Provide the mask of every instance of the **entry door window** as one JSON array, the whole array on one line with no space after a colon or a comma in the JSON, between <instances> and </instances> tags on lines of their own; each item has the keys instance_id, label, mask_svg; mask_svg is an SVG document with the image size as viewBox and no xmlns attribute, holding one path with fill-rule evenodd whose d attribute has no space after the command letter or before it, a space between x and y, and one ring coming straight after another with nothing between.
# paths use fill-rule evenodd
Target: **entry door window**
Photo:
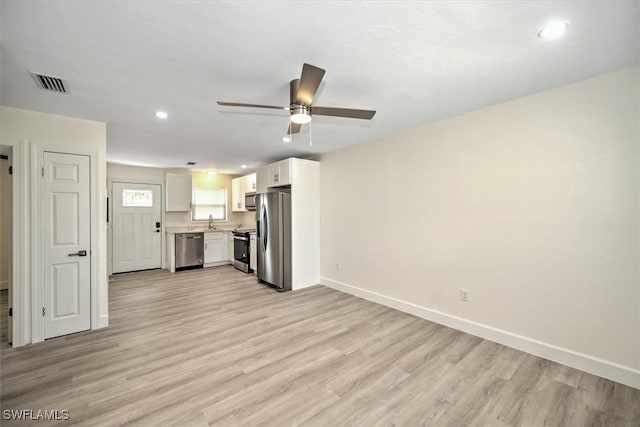
<instances>
[{"instance_id":1,"label":"entry door window","mask_svg":"<svg viewBox=\"0 0 640 427\"><path fill-rule=\"evenodd\" d=\"M122 207L153 207L153 191L149 190L137 189L122 189Z\"/></svg>"}]
</instances>

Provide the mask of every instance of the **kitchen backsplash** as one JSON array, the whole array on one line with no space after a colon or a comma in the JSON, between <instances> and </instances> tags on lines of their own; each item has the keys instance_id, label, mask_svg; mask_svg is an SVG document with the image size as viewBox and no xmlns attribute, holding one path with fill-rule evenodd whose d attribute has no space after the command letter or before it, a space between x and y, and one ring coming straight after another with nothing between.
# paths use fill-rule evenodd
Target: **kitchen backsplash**
<instances>
[{"instance_id":1,"label":"kitchen backsplash","mask_svg":"<svg viewBox=\"0 0 640 427\"><path fill-rule=\"evenodd\" d=\"M229 220L226 222L219 221L214 224L221 225L238 227L242 226L243 228L255 226L255 212L229 212ZM169 227L197 225L201 225L207 221L191 221L191 212L166 212L165 219L166 223L165 225Z\"/></svg>"}]
</instances>

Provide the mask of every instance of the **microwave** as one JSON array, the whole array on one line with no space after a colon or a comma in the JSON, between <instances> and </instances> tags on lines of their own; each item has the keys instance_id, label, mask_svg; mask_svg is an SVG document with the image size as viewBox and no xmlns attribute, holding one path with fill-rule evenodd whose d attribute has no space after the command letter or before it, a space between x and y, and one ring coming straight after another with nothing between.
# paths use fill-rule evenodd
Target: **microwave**
<instances>
[{"instance_id":1,"label":"microwave","mask_svg":"<svg viewBox=\"0 0 640 427\"><path fill-rule=\"evenodd\" d=\"M255 211L256 209L256 195L255 191L250 193L246 193L245 196L245 209L249 211Z\"/></svg>"}]
</instances>

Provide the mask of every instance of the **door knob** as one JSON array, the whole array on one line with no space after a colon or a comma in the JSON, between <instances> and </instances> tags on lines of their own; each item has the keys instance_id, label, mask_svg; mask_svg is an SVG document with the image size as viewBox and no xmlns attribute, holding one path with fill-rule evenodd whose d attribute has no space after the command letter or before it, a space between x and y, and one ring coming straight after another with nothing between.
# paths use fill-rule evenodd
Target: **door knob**
<instances>
[{"instance_id":1,"label":"door knob","mask_svg":"<svg viewBox=\"0 0 640 427\"><path fill-rule=\"evenodd\" d=\"M82 257L87 256L87 251L85 250L81 250L76 253L68 254L68 256L78 256Z\"/></svg>"}]
</instances>

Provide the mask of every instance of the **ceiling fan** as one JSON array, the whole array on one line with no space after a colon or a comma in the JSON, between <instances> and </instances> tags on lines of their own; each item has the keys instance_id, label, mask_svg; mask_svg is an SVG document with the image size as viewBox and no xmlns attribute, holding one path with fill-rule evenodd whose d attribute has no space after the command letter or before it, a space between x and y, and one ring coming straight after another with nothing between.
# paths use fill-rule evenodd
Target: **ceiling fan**
<instances>
[{"instance_id":1,"label":"ceiling fan","mask_svg":"<svg viewBox=\"0 0 640 427\"><path fill-rule=\"evenodd\" d=\"M312 115L320 115L371 120L377 111L373 110L367 110L343 108L325 107L320 107L312 105L317 90L325 73L325 70L309 64L304 63L302 69L301 78L290 81L290 103L288 107L254 104L217 101L217 104L222 106L264 108L271 109L288 110L290 113L290 123L287 132L288 135L299 133L303 124L310 123Z\"/></svg>"}]
</instances>

